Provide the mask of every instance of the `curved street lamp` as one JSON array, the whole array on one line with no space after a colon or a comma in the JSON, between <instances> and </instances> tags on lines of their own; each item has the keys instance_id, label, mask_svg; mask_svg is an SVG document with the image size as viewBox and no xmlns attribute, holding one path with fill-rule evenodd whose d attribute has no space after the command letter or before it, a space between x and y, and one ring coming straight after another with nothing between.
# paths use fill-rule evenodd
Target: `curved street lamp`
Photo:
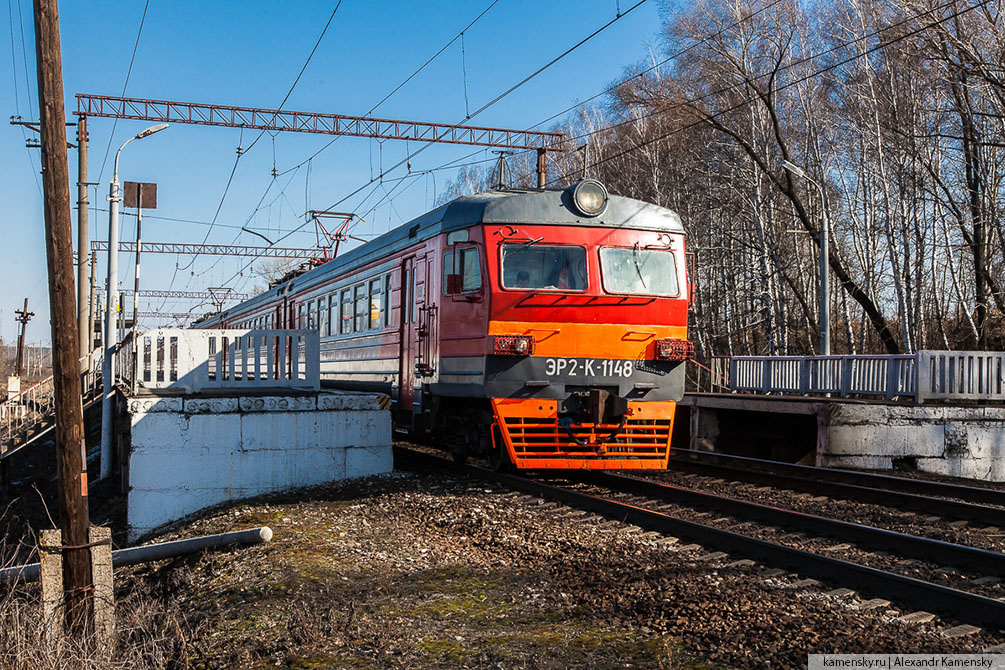
<instances>
[{"instance_id":1,"label":"curved street lamp","mask_svg":"<svg viewBox=\"0 0 1005 670\"><path fill-rule=\"evenodd\" d=\"M829 293L829 221L827 215L823 189L819 183L807 175L803 169L786 160L782 160L782 167L794 175L804 179L810 183L817 189L821 203L820 250L820 315L819 319L820 339L820 355L825 356L830 356Z\"/></svg>"},{"instance_id":2,"label":"curved street lamp","mask_svg":"<svg viewBox=\"0 0 1005 670\"><path fill-rule=\"evenodd\" d=\"M122 143L115 155L113 175L109 191L109 246L106 283L105 323L103 332L102 399L101 452L99 480L111 475L114 376L115 372L113 350L115 343L112 335L115 322L115 311L118 305L117 268L119 239L118 234L119 205L121 201L118 174L119 157L124 147L132 141L145 138L167 128L169 124L163 123L146 128Z\"/></svg>"}]
</instances>

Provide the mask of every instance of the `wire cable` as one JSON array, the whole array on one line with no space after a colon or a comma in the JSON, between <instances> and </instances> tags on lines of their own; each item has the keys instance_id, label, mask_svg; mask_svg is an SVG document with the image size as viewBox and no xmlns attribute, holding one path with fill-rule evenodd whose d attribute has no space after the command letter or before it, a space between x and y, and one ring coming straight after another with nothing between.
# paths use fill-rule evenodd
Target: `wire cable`
<instances>
[{"instance_id":1,"label":"wire cable","mask_svg":"<svg viewBox=\"0 0 1005 670\"><path fill-rule=\"evenodd\" d=\"M15 113L20 118L20 98L18 82L17 63L16 57L15 38L13 19L13 9L12 0L8 0L9 26L10 30L11 42L12 74L12 82L14 87L15 107ZM28 95L26 90L26 96Z\"/></svg>"},{"instance_id":2,"label":"wire cable","mask_svg":"<svg viewBox=\"0 0 1005 670\"><path fill-rule=\"evenodd\" d=\"M489 5L433 55L367 111L363 116L368 116L374 113L380 106L394 95L445 51L497 4L500 0L493 0ZM302 167L304 163L316 157L335 143L342 136L336 136L308 158L295 166L284 171L280 174Z\"/></svg>"},{"instance_id":3,"label":"wire cable","mask_svg":"<svg viewBox=\"0 0 1005 670\"><path fill-rule=\"evenodd\" d=\"M332 22L343 0L338 0L326 24L293 83L290 87L279 106L277 107L277 111L282 109L295 89L315 54ZM264 129L244 152L250 151L251 149L265 133Z\"/></svg>"},{"instance_id":4,"label":"wire cable","mask_svg":"<svg viewBox=\"0 0 1005 670\"><path fill-rule=\"evenodd\" d=\"M466 116L462 123L471 119L488 109L527 83L582 46L645 3L648 0L640 0L636 4L603 25L592 33L575 44L482 106L473 113ZM403 165L432 145L434 141L425 143L419 148L386 170L382 168L377 176L326 208L333 209L375 183L383 180L384 175ZM301 224L278 239L276 245L288 236L297 232L307 225L308 220ZM253 263L253 259L242 267L241 273ZM422 173L412 173L413 177Z\"/></svg>"},{"instance_id":5,"label":"wire cable","mask_svg":"<svg viewBox=\"0 0 1005 670\"><path fill-rule=\"evenodd\" d=\"M150 0L146 0L138 29L125 79L122 90L121 97L124 97L126 92L137 53L145 22L150 2ZM105 168L113 141L118 119L113 120L113 127L110 133L104 156L99 171L98 182L102 181L103 172Z\"/></svg>"},{"instance_id":6,"label":"wire cable","mask_svg":"<svg viewBox=\"0 0 1005 670\"><path fill-rule=\"evenodd\" d=\"M749 84L769 76L775 76L779 72L817 59L862 40L875 36L928 14L931 14L942 7L931 9L885 27L865 36L851 40L827 50L798 60L773 72L765 73L723 89L675 104L666 109L659 109L649 114L585 134L579 137L591 136L604 130L608 130L658 114L664 114L684 106L691 105L713 95L728 91L741 85ZM955 18L989 3L992 0L980 0L975 4L957 11L948 16L919 27L888 41L882 42L861 52L816 70L777 87L772 91L779 92L871 54ZM702 113L705 117L664 134L640 143L632 147L593 162L589 167L594 167L642 148L656 142L666 139L675 134L702 124L743 107L759 99L756 94L715 113ZM567 178L571 173L566 173L547 183L552 183Z\"/></svg>"}]
</instances>

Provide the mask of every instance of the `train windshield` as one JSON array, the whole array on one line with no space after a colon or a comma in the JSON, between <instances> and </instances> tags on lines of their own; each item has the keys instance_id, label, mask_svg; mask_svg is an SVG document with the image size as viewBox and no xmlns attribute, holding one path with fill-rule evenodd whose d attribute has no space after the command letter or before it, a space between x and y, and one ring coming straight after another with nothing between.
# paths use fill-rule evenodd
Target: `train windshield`
<instances>
[{"instance_id":1,"label":"train windshield","mask_svg":"<svg viewBox=\"0 0 1005 670\"><path fill-rule=\"evenodd\" d=\"M525 243L519 244L503 244L502 249L502 284L505 289L532 289L582 291L587 290L586 248L578 246L560 246Z\"/></svg>"},{"instance_id":2,"label":"train windshield","mask_svg":"<svg viewBox=\"0 0 1005 670\"><path fill-rule=\"evenodd\" d=\"M668 250L641 249L637 246L632 248L605 247L600 252L602 281L605 290L609 293L617 293L659 295L679 295L676 264L673 252Z\"/></svg>"}]
</instances>

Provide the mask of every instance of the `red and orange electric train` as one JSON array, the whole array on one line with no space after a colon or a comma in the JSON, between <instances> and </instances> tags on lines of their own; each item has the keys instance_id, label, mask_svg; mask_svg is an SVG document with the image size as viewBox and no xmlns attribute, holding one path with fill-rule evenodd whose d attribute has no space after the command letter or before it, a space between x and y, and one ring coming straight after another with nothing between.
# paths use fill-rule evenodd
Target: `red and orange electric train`
<instances>
[{"instance_id":1,"label":"red and orange electric train","mask_svg":"<svg viewBox=\"0 0 1005 670\"><path fill-rule=\"evenodd\" d=\"M388 393L396 427L433 438L458 456L483 456L498 466L539 469L630 469L667 467L676 401L683 395L684 365L692 349L687 337L688 293L683 229L676 213L648 203L609 194L600 182L588 179L561 190L505 190L460 197L384 235L198 324L204 328L307 328L320 330L322 379L325 386Z\"/></svg>"}]
</instances>

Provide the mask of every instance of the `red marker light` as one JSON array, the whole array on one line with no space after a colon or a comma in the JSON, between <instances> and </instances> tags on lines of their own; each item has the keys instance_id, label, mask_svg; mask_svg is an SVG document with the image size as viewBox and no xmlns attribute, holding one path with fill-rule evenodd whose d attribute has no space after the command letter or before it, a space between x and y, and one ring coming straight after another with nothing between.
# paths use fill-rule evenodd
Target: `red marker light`
<instances>
[{"instance_id":1,"label":"red marker light","mask_svg":"<svg viewBox=\"0 0 1005 670\"><path fill-rule=\"evenodd\" d=\"M694 345L692 341L676 338L668 338L657 340L655 344L655 352L656 358L660 360L683 361L693 358L694 354Z\"/></svg>"},{"instance_id":2,"label":"red marker light","mask_svg":"<svg viewBox=\"0 0 1005 670\"><path fill-rule=\"evenodd\" d=\"M518 335L496 335L493 339L493 353L498 355L524 356L533 354L534 348L534 339L532 336Z\"/></svg>"}]
</instances>

